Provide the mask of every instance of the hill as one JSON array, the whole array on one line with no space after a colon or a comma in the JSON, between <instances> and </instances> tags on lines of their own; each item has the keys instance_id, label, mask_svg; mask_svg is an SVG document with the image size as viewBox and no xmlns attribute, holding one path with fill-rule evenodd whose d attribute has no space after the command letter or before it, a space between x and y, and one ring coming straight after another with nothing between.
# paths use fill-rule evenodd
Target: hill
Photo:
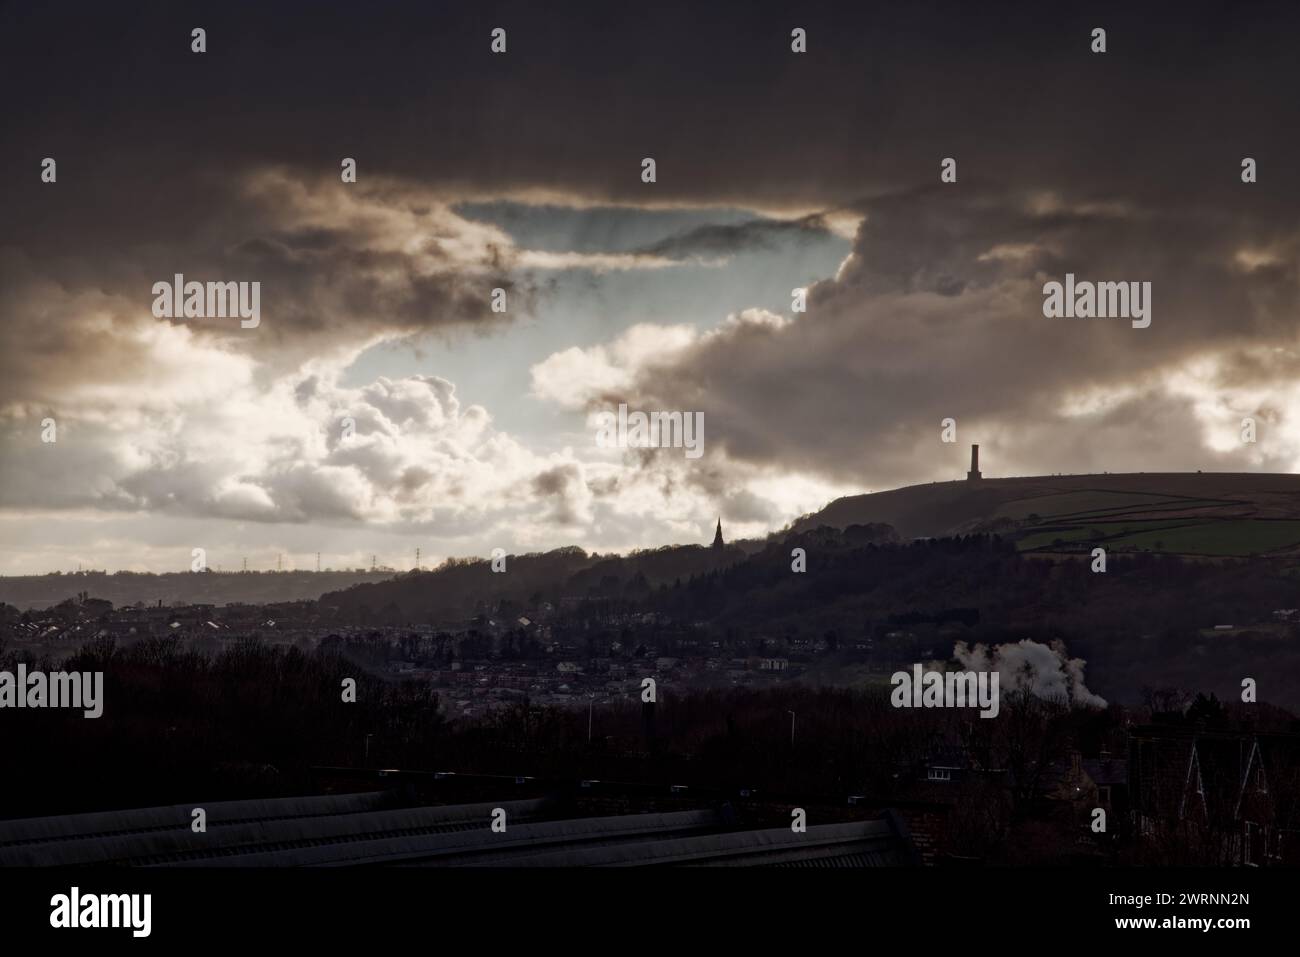
<instances>
[{"instance_id":1,"label":"hill","mask_svg":"<svg viewBox=\"0 0 1300 957\"><path fill-rule=\"evenodd\" d=\"M110 601L117 607L138 603L173 605L209 604L220 605L235 603L258 604L317 599L324 593L359 583L383 581L393 577L393 571L344 570L340 571L244 572L186 572L155 574L151 573L90 571L66 574L0 577L0 601L22 609L48 608L83 594Z\"/></svg>"},{"instance_id":2,"label":"hill","mask_svg":"<svg viewBox=\"0 0 1300 957\"><path fill-rule=\"evenodd\" d=\"M386 582L359 585L321 596L320 604L341 619L360 622L451 621L494 609L500 614L562 599L644 599L652 588L714 571L745 560L746 549L733 545L717 550L691 544L634 552L626 556L590 554L575 546L539 553L506 556L503 573L494 572L489 559L452 559L430 572L413 572Z\"/></svg>"},{"instance_id":3,"label":"hill","mask_svg":"<svg viewBox=\"0 0 1300 957\"><path fill-rule=\"evenodd\" d=\"M818 512L796 521L789 530L796 533L824 526L844 528L854 524L881 523L892 525L904 539L958 534L995 533L1015 541L1020 550L1034 552L1068 552L1103 545L1110 551L1145 551L1194 556L1300 557L1300 475L1241 473L1134 473L1028 477L935 483L837 499Z\"/></svg>"}]
</instances>

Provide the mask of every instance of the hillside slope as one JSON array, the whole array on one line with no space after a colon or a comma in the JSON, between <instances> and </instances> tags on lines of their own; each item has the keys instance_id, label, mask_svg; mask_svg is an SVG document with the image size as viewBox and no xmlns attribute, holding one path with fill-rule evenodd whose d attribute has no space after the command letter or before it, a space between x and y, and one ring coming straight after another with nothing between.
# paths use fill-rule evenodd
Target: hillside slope
<instances>
[{"instance_id":1,"label":"hillside slope","mask_svg":"<svg viewBox=\"0 0 1300 957\"><path fill-rule=\"evenodd\" d=\"M1015 536L1027 551L1081 541L1111 541L1124 548L1194 554L1292 554L1300 541L1300 475L1240 473L1135 473L1119 474L1046 476L934 483L839 499L793 524L792 531L801 532L824 525L837 528L870 522L891 524L904 539L985 531Z\"/></svg>"}]
</instances>

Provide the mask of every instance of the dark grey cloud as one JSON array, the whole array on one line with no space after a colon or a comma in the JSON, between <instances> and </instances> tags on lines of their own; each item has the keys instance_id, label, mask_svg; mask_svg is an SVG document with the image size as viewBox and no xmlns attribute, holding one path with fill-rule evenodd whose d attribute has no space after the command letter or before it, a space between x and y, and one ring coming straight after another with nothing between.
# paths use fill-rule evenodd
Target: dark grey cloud
<instances>
[{"instance_id":1,"label":"dark grey cloud","mask_svg":"<svg viewBox=\"0 0 1300 957\"><path fill-rule=\"evenodd\" d=\"M363 9L346 3L53 4L0 6L0 406L5 412L6 505L50 503L290 521L395 514L440 496L458 505L486 489L523 515L535 504L555 527L593 519L611 536L645 535L646 514L609 505L639 480L714 498L737 521L762 521L766 503L738 490L737 470L787 469L877 488L964 467L964 442L984 444L990 473L1108 468L1286 467L1292 447L1275 436L1293 428L1298 252L1296 9L1280 5L1096 3L1074 9L1038 3L778 4L405 4ZM674 358L642 367L632 389L646 407L703 410L710 457L693 466L622 477L568 461L539 464L492 436L478 461L459 459L457 430L478 428L487 413L466 411L445 429L399 409L405 397L287 379L304 361L387 336L463 327L497 329L527 311L535 288L515 273L510 245L457 207L509 197L572 203L729 208L808 217L685 229L658 244L665 255L711 257L821 232L831 214L853 209L866 218L840 275L811 287L809 312L787 324L729 323ZM303 412L292 437L257 436L251 463L198 461L159 437L195 434L195 407L285 391ZM190 278L262 281L264 322L255 338L218 327L156 324L148 315L151 284L180 270ZM1154 283L1153 327L1043 319L1041 284L1063 274ZM322 470L302 470L303 447L355 407L360 446L314 453ZM1205 430L1247 412L1259 415L1267 441L1217 453ZM66 435L109 434L113 442L34 447L34 423L75 403ZM229 409L199 433L218 458L229 430L264 413L254 406ZM391 415L425 433L421 462L400 453ZM451 535L478 534L484 519L471 503L441 521ZM939 419L958 418L962 447L937 445ZM340 158L357 157L361 181L354 190L337 181ZM512 312L491 314L486 291L508 287ZM487 32L507 28L510 53L492 56ZM791 27L808 29L809 54L789 52ZM941 158L958 159L958 183L938 184ZM58 158L58 184L39 182L41 157ZM1239 182L1242 156L1259 160L1259 183ZM1092 27L1108 29L1109 53L1088 52ZM207 28L209 53L189 53L193 26ZM658 183L640 182L642 157L657 158ZM432 393L418 403L430 415L446 406Z\"/></svg>"},{"instance_id":2,"label":"dark grey cloud","mask_svg":"<svg viewBox=\"0 0 1300 957\"><path fill-rule=\"evenodd\" d=\"M595 405L625 400L646 408L683 406L704 412L710 446L736 460L812 471L834 479L878 486L920 480L946 468L959 475L964 442L980 442L1001 459L995 472L1220 467L1289 468L1297 449L1275 431L1293 432L1298 412L1284 388L1300 344L1300 291L1292 268L1253 267L1259 255L1294 263L1300 228L1288 234L1248 218L1120 204L1101 208L1055 196L935 187L867 201L854 251L836 278L812 286L807 312L784 326L744 323L723 327L670 360L645 364L631 396L600 395ZM1043 316L1043 284L1068 272L1085 279L1151 282L1153 322L1146 330L1117 319L1050 319ZM1273 442L1213 453L1209 432L1232 433L1246 414L1256 417ZM958 422L961 447L939 445L940 421L950 416ZM1190 406L1214 390L1219 408L1194 414ZM1199 398L1178 377L1198 376ZM1271 386L1276 394L1261 399L1251 391Z\"/></svg>"},{"instance_id":3,"label":"dark grey cloud","mask_svg":"<svg viewBox=\"0 0 1300 957\"><path fill-rule=\"evenodd\" d=\"M164 319L203 340L220 340L226 348L256 356L272 375L314 357L359 348L381 336L392 338L456 328L496 328L531 312L538 292L529 279L511 273L513 251L505 235L462 219L417 187L380 183L345 186L335 179L276 166L232 172L219 190L199 190L190 203L169 203L181 192L168 184L137 216L125 207L140 203L140 193L116 195L110 235L97 217L88 235L73 227L53 249L37 234L11 236L0 248L0 403L54 397L74 378L82 388L120 379L128 367L156 363L157 334L151 331L154 282L184 280L260 282L260 326L244 330L237 319ZM492 289L505 289L510 309L502 314L491 309ZM204 182L207 172L196 169L193 182Z\"/></svg>"},{"instance_id":4,"label":"dark grey cloud","mask_svg":"<svg viewBox=\"0 0 1300 957\"><path fill-rule=\"evenodd\" d=\"M1284 174L1295 147L1295 10L1284 5L1203 2L1097 3L1075 8L1011 1L992 12L965 4L924 2L878 7L840 3L654 4L610 11L600 4L451 3L358 9L347 3L138 3L127 8L60 2L0 10L0 76L6 126L3 181L15 190L17 230L79 222L113 208L112 195L127 192L139 217L156 215L161 186L205 157L228 170L274 162L332 173L343 155L357 156L361 171L498 192L503 186L538 187L631 202L693 200L827 207L855 196L934 182L942 156L958 157L961 179L1192 204L1237 202L1235 168L1242 155L1256 155L1271 197L1297 198L1295 179ZM61 157L67 210L53 216L31 166L42 154ZM648 154L659 160L659 182L649 188L639 180L639 160ZM509 53L493 57L487 35L496 24L509 30ZM209 53L189 53L189 30L201 22L209 32ZM792 26L808 29L809 53L795 56L788 47ZM1109 53L1089 52L1089 32L1097 25L1109 30Z\"/></svg>"},{"instance_id":5,"label":"dark grey cloud","mask_svg":"<svg viewBox=\"0 0 1300 957\"><path fill-rule=\"evenodd\" d=\"M569 462L540 472L531 479L531 491L538 501L549 506L549 512L545 520L557 526L570 526L583 524L590 521L591 515L590 510L591 494L585 482L581 467L575 463Z\"/></svg>"},{"instance_id":6,"label":"dark grey cloud","mask_svg":"<svg viewBox=\"0 0 1300 957\"><path fill-rule=\"evenodd\" d=\"M1008 223L996 206L945 231L946 206L922 201L936 187L941 157L958 159L958 196L1048 191L1075 205L1125 204L1160 214L1170 226L1198 216L1206 234L1246 219L1258 233L1289 230L1300 189L1288 166L1297 153L1294 33L1300 14L1281 6L1230 7L1215 3L1095 4L1077 11L1013 2L995 16L960 4L920 3L882 10L839 4L747 4L741 10L669 3L611 13L595 3L544 9L521 3L398 5L358 13L351 4L134 4L126 9L58 2L0 10L0 198L0 243L11 285L24 286L15 264L68 291L86 288L126 296L177 270L261 278L274 316L258 339L305 355L328 346L340 313L357 333L370 325L419 331L447 323L490 324L482 275L420 270L412 259L437 260L437 210L403 183L456 197L543 193L583 200L833 210L866 195L889 221L937 216L928 230L875 231L869 282L921 285L950 296L980 278L967 248L989 235L1044 230L1043 222ZM358 158L361 183L380 205L431 221L430 241L417 250L377 248L375 232L356 222L293 222L290 191L239 192L252 172L277 167L292 181L342 190L336 171L343 155ZM789 223L724 224L685 232L660 243L661 251L709 256L819 227L814 217ZM481 264L503 287L515 280L506 251L486 249ZM1246 188L1237 175L1244 154L1260 160L1260 183ZM487 32L498 24L509 30L509 53L492 56ZM38 181L39 158L50 155L61 164L55 187ZM191 54L188 33L197 24L208 30L209 52ZM808 29L809 54L789 52L790 28ZM1108 29L1109 53L1089 53L1089 30ZM640 182L640 159L658 159L659 182ZM523 309L535 289L511 289ZM49 350L76 350L75 341L49 341Z\"/></svg>"}]
</instances>

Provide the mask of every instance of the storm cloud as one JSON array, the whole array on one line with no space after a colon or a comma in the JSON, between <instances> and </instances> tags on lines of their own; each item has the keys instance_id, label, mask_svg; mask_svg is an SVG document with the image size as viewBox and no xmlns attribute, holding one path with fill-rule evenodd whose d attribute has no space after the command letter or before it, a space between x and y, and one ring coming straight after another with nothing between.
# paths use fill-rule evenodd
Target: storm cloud
<instances>
[{"instance_id":1,"label":"storm cloud","mask_svg":"<svg viewBox=\"0 0 1300 957\"><path fill-rule=\"evenodd\" d=\"M621 548L706 539L719 512L732 533L762 534L844 492L961 476L966 442L982 444L986 475L1169 469L1294 470L1300 463L1297 204L1294 10L1204 3L1050 6L755 4L736 10L673 2L639 7L463 3L366 9L331 3L102 5L58 2L0 10L0 511L27 542L47 514L113 524L112 554L153 563L167 523L193 519L207 530L312 526L426 536L428 553L575 544ZM618 404L703 413L707 439L703 459L594 447L591 415ZM1151 282L1153 324L1045 318L1042 286L1069 273L1086 280ZM261 282L262 324L153 317L151 286L180 273L194 280ZM516 229L490 213L508 204L529 211ZM1260 423L1257 444L1234 439L1244 416ZM489 30L508 30L509 53L490 53ZM958 445L937 441L942 419L958 421ZM208 30L208 53L189 51L194 26ZM357 159L357 183L339 181L342 158ZM807 30L808 53L790 52L792 28ZM1104 56L1088 47L1095 26L1109 32ZM40 181L42 158L57 159L57 183ZM957 182L939 182L941 160L956 159ZM1243 158L1258 161L1258 183L1241 182ZM45 419L58 422L58 444L39 441ZM75 554L67 548L30 566L42 570ZM657 160L657 182L641 181L643 158ZM434 356L418 366L385 346ZM792 310L793 290L807 288L807 312Z\"/></svg>"}]
</instances>

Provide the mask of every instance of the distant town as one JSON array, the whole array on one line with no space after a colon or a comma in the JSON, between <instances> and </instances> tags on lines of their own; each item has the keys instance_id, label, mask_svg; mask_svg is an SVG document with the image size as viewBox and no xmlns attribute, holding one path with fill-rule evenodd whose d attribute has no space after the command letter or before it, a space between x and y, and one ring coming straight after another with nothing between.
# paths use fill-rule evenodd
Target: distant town
<instances>
[{"instance_id":1,"label":"distant town","mask_svg":"<svg viewBox=\"0 0 1300 957\"><path fill-rule=\"evenodd\" d=\"M377 677L426 683L444 692L449 713L470 718L527 699L539 704L567 705L637 699L643 677L677 687L761 687L799 676L829 647L827 639L796 637L788 642L771 637L733 641L716 637L706 622L682 622L658 612L615 610L603 600L577 596L516 609L502 601L489 613L424 625L339 625L336 610L315 601L213 604L133 604L115 608L112 602L82 592L72 599L22 613L5 606L0 633L12 651L28 652L33 658L65 656L88 642L109 640L127 646L149 639L172 639L185 650L214 656L234 641L247 639L306 651L339 651ZM848 648L866 663L875 642L865 637Z\"/></svg>"}]
</instances>

